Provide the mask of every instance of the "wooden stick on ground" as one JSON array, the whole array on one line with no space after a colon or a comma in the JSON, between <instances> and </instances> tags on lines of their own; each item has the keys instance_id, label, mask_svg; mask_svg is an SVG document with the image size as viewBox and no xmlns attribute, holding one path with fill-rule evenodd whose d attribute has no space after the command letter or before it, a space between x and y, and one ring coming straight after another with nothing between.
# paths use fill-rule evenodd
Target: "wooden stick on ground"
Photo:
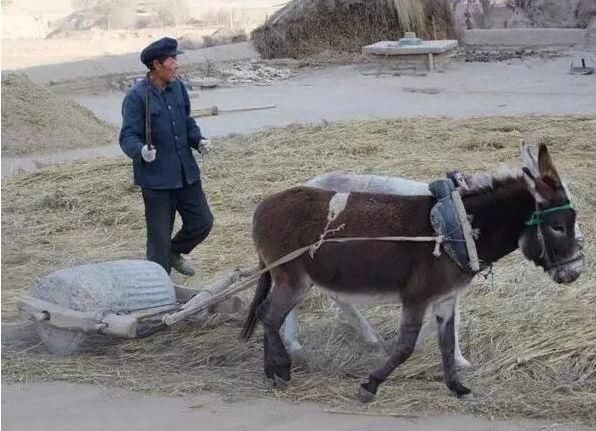
<instances>
[{"instance_id":1,"label":"wooden stick on ground","mask_svg":"<svg viewBox=\"0 0 596 431\"><path fill-rule=\"evenodd\" d=\"M261 110L272 109L278 106L274 104L269 105L263 105L247 107L243 107L224 109L219 109L216 105L209 107L193 109L190 115L197 117L216 116L223 113L245 112L248 111Z\"/></svg>"},{"instance_id":2,"label":"wooden stick on ground","mask_svg":"<svg viewBox=\"0 0 596 431\"><path fill-rule=\"evenodd\" d=\"M164 316L162 320L166 325L170 326L189 316L200 313L202 311L207 310L210 306L228 299L235 294L252 286L256 281L258 268L254 267L247 270L241 270L237 269L218 279L203 289L199 290L198 293L182 306L180 310ZM243 278L247 279L240 281Z\"/></svg>"}]
</instances>

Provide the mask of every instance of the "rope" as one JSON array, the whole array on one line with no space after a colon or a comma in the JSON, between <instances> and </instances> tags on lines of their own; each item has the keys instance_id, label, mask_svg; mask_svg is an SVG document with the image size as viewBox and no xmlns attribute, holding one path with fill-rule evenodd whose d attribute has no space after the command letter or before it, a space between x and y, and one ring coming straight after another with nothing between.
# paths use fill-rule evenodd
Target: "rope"
<instances>
[{"instance_id":1,"label":"rope","mask_svg":"<svg viewBox=\"0 0 596 431\"><path fill-rule=\"evenodd\" d=\"M275 261L253 275L257 276L261 275L279 266L289 262L299 257L307 251L315 249L311 256L314 258L314 253L324 243L337 243L354 242L371 241L394 242L435 242L435 247L433 251L433 256L438 257L441 255L440 246L445 240L444 235L434 236L408 237L400 236L368 237L324 238L325 231L321 238L316 242L306 246L299 248Z\"/></svg>"},{"instance_id":2,"label":"rope","mask_svg":"<svg viewBox=\"0 0 596 431\"><path fill-rule=\"evenodd\" d=\"M207 308L211 305L221 302L242 291L247 289L253 285L259 276L270 271L275 268L296 259L305 253L310 250L314 250L311 256L314 259L314 253L323 243L330 242L340 243L356 241L378 241L395 242L399 241L414 242L435 242L435 247L432 254L436 257L440 257L440 246L444 241L444 237L441 235L434 237L407 237L397 236L375 237L357 237L335 238L324 239L324 235L339 229L334 229L323 233L318 241L303 247L297 249L275 261L264 268L254 272L249 271L239 272L240 277L248 277L241 281L237 280L228 288L217 293L207 291L210 296L203 301L199 305L189 308L182 307L178 312L163 316L162 320L166 325L170 326L189 315L197 313Z\"/></svg>"},{"instance_id":3,"label":"rope","mask_svg":"<svg viewBox=\"0 0 596 431\"><path fill-rule=\"evenodd\" d=\"M479 272L480 275L483 276L485 281L488 280L488 279L490 275L491 281L491 290L495 291L494 290L494 276L493 265L492 263L488 266L488 270L485 273Z\"/></svg>"}]
</instances>

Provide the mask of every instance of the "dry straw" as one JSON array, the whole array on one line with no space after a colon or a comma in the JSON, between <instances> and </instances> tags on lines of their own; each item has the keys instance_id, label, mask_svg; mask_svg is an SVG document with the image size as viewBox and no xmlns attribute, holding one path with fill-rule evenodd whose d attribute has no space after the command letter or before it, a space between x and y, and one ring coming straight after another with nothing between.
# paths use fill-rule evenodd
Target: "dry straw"
<instances>
[{"instance_id":1,"label":"dry straw","mask_svg":"<svg viewBox=\"0 0 596 431\"><path fill-rule=\"evenodd\" d=\"M451 6L447 0L293 0L270 17L265 24L253 31L251 38L254 46L264 58L282 58L286 57L301 58L308 57L322 53L335 55L339 52L361 52L362 46L382 40L396 40L402 36L405 31L413 31L422 37L430 38L436 34L438 38L454 37L454 24Z\"/></svg>"},{"instance_id":2,"label":"dry straw","mask_svg":"<svg viewBox=\"0 0 596 431\"><path fill-rule=\"evenodd\" d=\"M2 94L2 156L10 156L81 148L98 147L116 143L117 131L115 127L99 119L90 111L74 102L53 93L46 88L32 81L24 75L13 72L2 72L1 82Z\"/></svg>"},{"instance_id":3,"label":"dry straw","mask_svg":"<svg viewBox=\"0 0 596 431\"><path fill-rule=\"evenodd\" d=\"M569 179L587 243L584 275L571 286L557 285L516 252L495 266L494 284L479 277L463 298L461 338L464 352L476 368L464 373L464 380L477 394L471 402L454 399L443 384L436 343L432 342L392 375L373 404L361 405L355 397L359 382L381 359L380 353L368 351L323 295L313 292L299 310L305 358L295 364L292 384L283 393L268 388L262 373L261 332L247 345L237 340L243 316L214 316L206 328L185 324L146 339L128 341L96 353L66 359L49 356L41 347L3 347L3 376L9 381L60 380L125 386L132 389L178 394L207 390L219 392L227 399L273 397L296 401L317 401L336 411L394 415L451 412L471 412L493 417L536 417L596 425L596 279L594 272L596 221L596 163L593 150L596 127L595 118L530 118L457 120L419 119L340 123L276 129L245 136L231 136L217 142L217 151L202 162L203 181L217 221L211 237L191 256L200 266L200 276L187 281L195 286L232 267L254 264L255 258L250 239L250 219L256 203L269 193L300 183L322 172L338 169L406 176L428 181L455 167L470 172L496 168L502 165L517 166L520 137L542 137L547 140L560 173ZM15 300L30 288L35 279L51 271L76 263L143 256L144 226L141 196L131 183L129 162L122 160L101 160L51 168L3 182L2 253L2 309L5 319L15 316ZM400 310L395 306L384 305L362 308L388 344L395 339Z\"/></svg>"},{"instance_id":4,"label":"dry straw","mask_svg":"<svg viewBox=\"0 0 596 431\"><path fill-rule=\"evenodd\" d=\"M426 32L426 20L425 5L419 0L393 0L393 2L397 17L400 29L405 32L408 31L414 31L422 34Z\"/></svg>"}]
</instances>

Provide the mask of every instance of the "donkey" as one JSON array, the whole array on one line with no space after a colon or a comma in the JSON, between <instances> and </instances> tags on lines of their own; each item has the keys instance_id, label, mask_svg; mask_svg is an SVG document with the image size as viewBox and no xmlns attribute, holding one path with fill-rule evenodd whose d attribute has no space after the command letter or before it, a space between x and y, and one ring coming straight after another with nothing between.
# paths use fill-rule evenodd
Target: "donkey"
<instances>
[{"instance_id":1,"label":"donkey","mask_svg":"<svg viewBox=\"0 0 596 431\"><path fill-rule=\"evenodd\" d=\"M366 237L372 240L323 243L314 255L303 254L262 274L242 330L242 337L247 339L252 335L257 319L262 322L264 330L264 372L275 384L284 385L290 381L291 360L281 339L279 331L287 315L310 287L315 284L339 295L373 296L398 299L402 304L402 315L396 347L384 366L372 372L360 388L360 399L365 402L373 399L381 383L412 354L428 306L440 298L453 298L453 293L469 284L474 274L463 270L445 253L435 256L433 243L376 241L374 237L389 236L428 237L434 235L428 216L435 200L428 196L401 196L353 192L346 196L321 189L297 187L270 196L257 206L253 220L253 238L261 266L265 267L295 250L316 242L324 229L339 238ZM486 264L494 263L519 247L526 258L542 268L556 283L570 283L576 280L583 270L583 255L575 237L575 211L572 207L546 146L541 143L537 162L527 147L522 147L523 171L502 177L494 176L490 185L471 191L462 197L465 208L473 220L473 227L481 232L476 244L479 257ZM454 363L454 314L453 299L447 299L433 311L439 328L438 335L446 386L459 397L471 392L459 379ZM336 225L345 225L344 230L328 230L328 210L336 211Z\"/></svg>"},{"instance_id":2,"label":"donkey","mask_svg":"<svg viewBox=\"0 0 596 431\"><path fill-rule=\"evenodd\" d=\"M342 193L359 192L394 194L404 196L411 195L431 196L427 183L412 180L400 177L358 174L350 172L335 171L319 175L308 180L304 185ZM330 296L356 331L358 331L366 344L375 347L379 346L378 336L372 327L356 308L353 304L341 300L337 295L331 294ZM281 330L281 335L285 346L291 356L298 354L303 349L298 339L298 320L296 314L296 307L288 315ZM455 340L454 363L457 368L466 368L471 366L470 362L462 355L459 340L459 326L460 322L459 297L456 292L453 303L455 307L454 314ZM472 175L463 175L465 182L470 187L478 188L484 185L489 185L490 178L485 172ZM419 334L416 346L417 350L422 348L426 339L432 333L432 319L424 324ZM576 238L581 244L584 240L579 226L576 222L575 228ZM433 307L440 307L441 301L433 303ZM564 183L567 195L571 197Z\"/></svg>"},{"instance_id":3,"label":"donkey","mask_svg":"<svg viewBox=\"0 0 596 431\"><path fill-rule=\"evenodd\" d=\"M399 177L357 174L348 172L334 171L311 178L304 185L342 193L358 192L381 193L405 196L418 195L431 196L427 183ZM344 301L336 295L332 294L330 296L354 328L359 331L365 343L370 346L378 347L380 343L375 331L369 323L351 303ZM295 307L288 315L282 328L281 333L284 344L291 355L297 354L303 349L298 339L298 324ZM459 306L459 298L456 294L453 302L455 309L455 366L459 368L471 367L470 362L463 356L459 343L459 323L460 319ZM432 331L431 322L427 322L420 332L416 345L416 349L420 349L424 345L425 339ZM441 303L434 303L433 307L437 306Z\"/></svg>"}]
</instances>

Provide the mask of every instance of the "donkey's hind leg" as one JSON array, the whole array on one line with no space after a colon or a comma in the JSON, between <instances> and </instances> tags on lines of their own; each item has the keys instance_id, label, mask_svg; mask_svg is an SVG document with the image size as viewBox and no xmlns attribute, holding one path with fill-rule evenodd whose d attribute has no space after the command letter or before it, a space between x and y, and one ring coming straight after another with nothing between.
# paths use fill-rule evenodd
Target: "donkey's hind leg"
<instances>
[{"instance_id":1,"label":"donkey's hind leg","mask_svg":"<svg viewBox=\"0 0 596 431\"><path fill-rule=\"evenodd\" d=\"M343 301L333 294L331 297L340 309L350 325L357 331L358 331L366 345L377 348L380 346L378 337L374 329L370 324L355 307L355 306L348 302Z\"/></svg>"},{"instance_id":2,"label":"donkey's hind leg","mask_svg":"<svg viewBox=\"0 0 596 431\"><path fill-rule=\"evenodd\" d=\"M298 338L298 324L297 311L295 306L289 313L286 318L284 323L280 331L284 345L291 356L299 355L302 350L302 346Z\"/></svg>"},{"instance_id":3,"label":"donkey's hind leg","mask_svg":"<svg viewBox=\"0 0 596 431\"><path fill-rule=\"evenodd\" d=\"M463 355L461 351L459 340L460 314L460 300L459 302L460 293L456 291L453 295L454 301L447 303L452 305L455 315L454 325L455 333L455 338L454 363L456 368L470 368L471 364ZM437 335L439 327L435 325L436 320L435 315L440 312L444 312L444 302L452 297L445 299L441 299L433 303L430 319L425 323L423 325L417 340L416 347L417 352L425 347L426 341L435 330L436 327Z\"/></svg>"},{"instance_id":4,"label":"donkey's hind leg","mask_svg":"<svg viewBox=\"0 0 596 431\"><path fill-rule=\"evenodd\" d=\"M460 318L460 294L456 293L455 297L454 310L454 331L455 341L454 360L454 364L456 368L469 368L473 366L463 355L461 351L460 342L460 336L459 331L461 319Z\"/></svg>"},{"instance_id":5,"label":"donkey's hind leg","mask_svg":"<svg viewBox=\"0 0 596 431\"><path fill-rule=\"evenodd\" d=\"M377 392L379 386L396 368L410 357L414 350L417 338L423 321L426 308L426 304L420 305L404 304L403 307L399 334L396 346L394 351L385 365L371 373L367 382L362 384L360 390L360 399L364 402L368 402L372 400Z\"/></svg>"},{"instance_id":6,"label":"donkey's hind leg","mask_svg":"<svg viewBox=\"0 0 596 431\"><path fill-rule=\"evenodd\" d=\"M445 381L449 389L459 396L468 394L472 391L463 385L458 378L455 362L456 335L455 326L457 302L457 294L444 300L437 304L433 308L433 313L437 321L439 345L441 352Z\"/></svg>"},{"instance_id":7,"label":"donkey's hind leg","mask_svg":"<svg viewBox=\"0 0 596 431\"><path fill-rule=\"evenodd\" d=\"M278 385L285 385L290 379L291 360L280 336L280 329L287 315L299 301L309 284L299 278L295 275L279 271L273 275L273 287L266 300L257 308L257 315L263 326L264 332L264 369L266 376L274 381Z\"/></svg>"}]
</instances>

